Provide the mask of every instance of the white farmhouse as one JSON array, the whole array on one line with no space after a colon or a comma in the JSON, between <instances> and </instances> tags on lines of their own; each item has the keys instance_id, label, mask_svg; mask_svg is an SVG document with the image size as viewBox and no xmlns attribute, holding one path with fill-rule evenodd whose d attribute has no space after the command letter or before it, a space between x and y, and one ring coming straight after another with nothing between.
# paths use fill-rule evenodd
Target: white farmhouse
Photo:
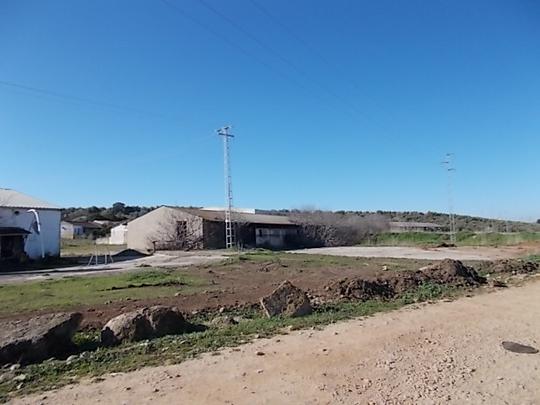
<instances>
[{"instance_id":1,"label":"white farmhouse","mask_svg":"<svg viewBox=\"0 0 540 405\"><path fill-rule=\"evenodd\" d=\"M125 223L123 223L111 228L111 231L109 239L109 244L120 245L126 244L127 243L127 239L128 225Z\"/></svg>"},{"instance_id":2,"label":"white farmhouse","mask_svg":"<svg viewBox=\"0 0 540 405\"><path fill-rule=\"evenodd\" d=\"M0 188L0 261L12 259L19 260L23 258L25 254L31 259L38 259L44 256L60 256L60 234L61 208L10 189Z\"/></svg>"}]
</instances>

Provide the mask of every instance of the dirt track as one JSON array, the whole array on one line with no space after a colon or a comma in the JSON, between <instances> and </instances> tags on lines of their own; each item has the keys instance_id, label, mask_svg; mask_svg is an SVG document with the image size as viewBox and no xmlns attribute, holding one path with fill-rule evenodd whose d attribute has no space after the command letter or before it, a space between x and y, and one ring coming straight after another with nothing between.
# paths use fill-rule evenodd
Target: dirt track
<instances>
[{"instance_id":1,"label":"dirt track","mask_svg":"<svg viewBox=\"0 0 540 405\"><path fill-rule=\"evenodd\" d=\"M540 355L518 354L505 351L501 346L501 340L511 340L540 347L540 279L523 286L450 302L423 305L421 309L409 308L365 319L335 324L321 331L302 331L256 342L242 347L237 351L227 349L218 356L209 355L179 365L144 369L133 373L110 376L98 383L87 382L14 402L27 404L40 403L50 404L63 403L89 404L94 403L179 403L200 404L307 403L311 404L396 403L480 403L501 404L510 403L531 404L538 403L540 396Z\"/></svg>"},{"instance_id":2,"label":"dirt track","mask_svg":"<svg viewBox=\"0 0 540 405\"><path fill-rule=\"evenodd\" d=\"M494 260L508 258L518 257L538 250L538 247L533 247L517 245L516 246L496 247L467 247L445 248L434 248L387 246L380 246L376 247L366 246L329 247L305 249L291 251L291 253L321 254L326 255L357 257L402 258L408 259L431 260L442 260L446 258L463 261L470 260Z\"/></svg>"}]
</instances>

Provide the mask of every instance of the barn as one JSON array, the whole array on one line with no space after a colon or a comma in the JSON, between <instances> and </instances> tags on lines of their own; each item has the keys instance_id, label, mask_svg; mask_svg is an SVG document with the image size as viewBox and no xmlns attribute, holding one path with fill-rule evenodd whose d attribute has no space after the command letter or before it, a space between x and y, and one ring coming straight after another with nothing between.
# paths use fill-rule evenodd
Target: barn
<instances>
[{"instance_id":1,"label":"barn","mask_svg":"<svg viewBox=\"0 0 540 405\"><path fill-rule=\"evenodd\" d=\"M60 256L60 234L61 208L51 204L11 189L0 188L0 261L21 261L26 258L33 259L39 259L46 256Z\"/></svg>"},{"instance_id":2,"label":"barn","mask_svg":"<svg viewBox=\"0 0 540 405\"><path fill-rule=\"evenodd\" d=\"M146 252L158 250L214 249L225 248L225 212L216 210L183 208L162 206L128 223L127 240L128 248ZM232 219L234 223L237 243L244 247L261 247L273 249L281 249L289 247L296 239L298 235L298 226L285 216L270 215L242 212L233 212Z\"/></svg>"}]
</instances>

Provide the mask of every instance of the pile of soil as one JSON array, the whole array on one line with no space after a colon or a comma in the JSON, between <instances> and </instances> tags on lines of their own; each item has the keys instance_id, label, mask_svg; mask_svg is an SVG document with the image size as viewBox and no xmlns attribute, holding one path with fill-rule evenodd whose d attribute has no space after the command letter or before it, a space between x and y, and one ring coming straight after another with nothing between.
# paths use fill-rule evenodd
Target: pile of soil
<instances>
[{"instance_id":1,"label":"pile of soil","mask_svg":"<svg viewBox=\"0 0 540 405\"><path fill-rule=\"evenodd\" d=\"M461 262L455 260L447 259L437 264L417 271L385 273L372 277L345 278L329 284L325 289L336 298L361 300L363 301L371 299L387 299L394 298L414 289L420 285L427 282L452 286L462 286L475 287L486 282L485 278L481 277L474 269L466 266Z\"/></svg>"},{"instance_id":2,"label":"pile of soil","mask_svg":"<svg viewBox=\"0 0 540 405\"><path fill-rule=\"evenodd\" d=\"M500 274L504 273L519 274L527 274L536 272L540 271L540 265L537 263L523 260L519 259L505 259L486 263L482 268L483 271L489 274Z\"/></svg>"}]
</instances>

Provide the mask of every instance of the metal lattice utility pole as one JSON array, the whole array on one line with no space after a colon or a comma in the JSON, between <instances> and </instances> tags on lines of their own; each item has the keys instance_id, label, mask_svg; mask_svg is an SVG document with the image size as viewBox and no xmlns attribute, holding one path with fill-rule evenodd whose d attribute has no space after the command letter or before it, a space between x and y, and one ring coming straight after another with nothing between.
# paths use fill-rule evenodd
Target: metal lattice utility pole
<instances>
[{"instance_id":1,"label":"metal lattice utility pole","mask_svg":"<svg viewBox=\"0 0 540 405\"><path fill-rule=\"evenodd\" d=\"M235 136L229 133L231 126L226 126L217 130L218 135L223 137L224 147L224 169L225 183L226 197L225 220L225 243L227 249L232 248L235 244L235 237L232 216L233 205L232 182L230 164L230 148L229 139Z\"/></svg>"},{"instance_id":2,"label":"metal lattice utility pole","mask_svg":"<svg viewBox=\"0 0 540 405\"><path fill-rule=\"evenodd\" d=\"M455 244L456 240L456 234L455 219L453 203L452 177L453 172L456 170L453 164L454 153L447 153L445 156L445 160L442 162L444 166L447 173L447 181L448 203L449 214L450 226L450 239L451 243Z\"/></svg>"}]
</instances>

